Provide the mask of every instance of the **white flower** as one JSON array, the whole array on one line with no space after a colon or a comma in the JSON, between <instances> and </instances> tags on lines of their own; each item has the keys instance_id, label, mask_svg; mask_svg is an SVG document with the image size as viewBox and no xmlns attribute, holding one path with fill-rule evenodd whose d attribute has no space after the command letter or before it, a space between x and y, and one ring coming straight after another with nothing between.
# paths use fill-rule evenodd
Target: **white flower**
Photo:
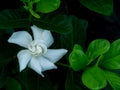
<instances>
[{"instance_id":1,"label":"white flower","mask_svg":"<svg viewBox=\"0 0 120 90\"><path fill-rule=\"evenodd\" d=\"M44 77L44 74L43 76L42 72L48 70L55 69L58 67L53 63L55 63L64 56L67 52L67 50L65 49L48 49L48 47L49 47L53 44L54 40L50 31L46 30L43 30L34 25L32 26L31 27L33 33L34 39L33 41L31 35L27 32L26 31L22 31L14 32L10 38L8 40L9 43L13 43L23 47L26 48L26 49L19 51L17 55L19 63L20 69L20 71L24 70L27 66L35 71L39 74Z\"/></svg>"}]
</instances>

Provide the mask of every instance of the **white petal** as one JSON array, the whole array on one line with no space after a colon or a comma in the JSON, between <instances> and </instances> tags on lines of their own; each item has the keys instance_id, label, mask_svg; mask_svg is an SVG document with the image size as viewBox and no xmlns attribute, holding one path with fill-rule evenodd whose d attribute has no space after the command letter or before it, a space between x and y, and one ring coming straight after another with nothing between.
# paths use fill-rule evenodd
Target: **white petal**
<instances>
[{"instance_id":1,"label":"white petal","mask_svg":"<svg viewBox=\"0 0 120 90\"><path fill-rule=\"evenodd\" d=\"M54 63L61 59L67 52L67 50L65 49L48 49L47 53L44 55L44 56L50 60L50 61Z\"/></svg>"},{"instance_id":2,"label":"white petal","mask_svg":"<svg viewBox=\"0 0 120 90\"><path fill-rule=\"evenodd\" d=\"M45 76L42 74L42 69L39 62L36 57L32 57L32 58L29 64L28 63L28 67L32 69L43 77Z\"/></svg>"},{"instance_id":3,"label":"white petal","mask_svg":"<svg viewBox=\"0 0 120 90\"><path fill-rule=\"evenodd\" d=\"M28 32L24 31L17 31L19 32L14 32L10 38L8 40L9 43L13 43L23 47L27 48L29 43L32 41L32 37L31 36Z\"/></svg>"},{"instance_id":4,"label":"white petal","mask_svg":"<svg viewBox=\"0 0 120 90\"><path fill-rule=\"evenodd\" d=\"M44 30L44 32L42 34L42 40L45 41L46 46L48 47L52 45L54 41L54 40L50 31L46 30Z\"/></svg>"},{"instance_id":5,"label":"white petal","mask_svg":"<svg viewBox=\"0 0 120 90\"><path fill-rule=\"evenodd\" d=\"M54 40L50 31L39 28L37 26L33 25L32 27L31 25L32 32L33 30L34 39L36 40L40 40L44 41L47 46L48 47L52 45L54 41Z\"/></svg>"},{"instance_id":6,"label":"white petal","mask_svg":"<svg viewBox=\"0 0 120 90\"><path fill-rule=\"evenodd\" d=\"M28 50L21 50L17 55L19 63L20 68L20 72L21 71L26 68L26 67L32 56L31 55Z\"/></svg>"},{"instance_id":7,"label":"white petal","mask_svg":"<svg viewBox=\"0 0 120 90\"><path fill-rule=\"evenodd\" d=\"M34 25L32 26L31 27L33 34L35 40L40 40L42 35L43 31L42 29L37 27L37 26Z\"/></svg>"},{"instance_id":8,"label":"white petal","mask_svg":"<svg viewBox=\"0 0 120 90\"><path fill-rule=\"evenodd\" d=\"M42 72L47 70L56 69L57 69L57 66L55 65L51 62L45 58L41 56L42 57L38 57L40 58L38 59L40 64L42 68Z\"/></svg>"}]
</instances>

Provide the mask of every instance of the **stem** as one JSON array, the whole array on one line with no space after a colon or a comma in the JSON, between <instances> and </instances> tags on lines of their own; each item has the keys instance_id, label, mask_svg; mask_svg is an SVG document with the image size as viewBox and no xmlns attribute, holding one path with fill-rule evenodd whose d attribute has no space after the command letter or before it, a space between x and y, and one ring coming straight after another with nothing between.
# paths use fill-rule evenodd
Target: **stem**
<instances>
[{"instance_id":1,"label":"stem","mask_svg":"<svg viewBox=\"0 0 120 90\"><path fill-rule=\"evenodd\" d=\"M103 57L103 55L101 55L98 59L96 65L97 67L100 61Z\"/></svg>"},{"instance_id":2,"label":"stem","mask_svg":"<svg viewBox=\"0 0 120 90\"><path fill-rule=\"evenodd\" d=\"M69 65L61 63L56 63L56 64L67 68L71 68Z\"/></svg>"}]
</instances>

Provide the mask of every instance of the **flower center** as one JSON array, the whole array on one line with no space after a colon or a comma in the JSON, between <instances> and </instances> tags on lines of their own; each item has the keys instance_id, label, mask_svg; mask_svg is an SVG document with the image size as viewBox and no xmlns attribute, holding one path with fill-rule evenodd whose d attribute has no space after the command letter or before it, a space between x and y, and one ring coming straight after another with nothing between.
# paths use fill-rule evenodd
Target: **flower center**
<instances>
[{"instance_id":1,"label":"flower center","mask_svg":"<svg viewBox=\"0 0 120 90\"><path fill-rule=\"evenodd\" d=\"M39 42L32 41L28 46L28 48L31 53L32 54L36 56L44 54L47 52L47 47L44 43L39 41Z\"/></svg>"}]
</instances>

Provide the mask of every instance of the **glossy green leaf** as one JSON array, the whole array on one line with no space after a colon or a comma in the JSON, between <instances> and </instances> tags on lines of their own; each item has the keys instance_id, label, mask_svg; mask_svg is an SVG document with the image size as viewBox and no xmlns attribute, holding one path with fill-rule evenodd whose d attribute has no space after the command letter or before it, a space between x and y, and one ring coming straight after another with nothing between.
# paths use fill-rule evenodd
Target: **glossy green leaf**
<instances>
[{"instance_id":1,"label":"glossy green leaf","mask_svg":"<svg viewBox=\"0 0 120 90\"><path fill-rule=\"evenodd\" d=\"M109 41L108 41L104 39L97 39L93 41L89 44L89 45L86 53L88 57L89 61L90 62L91 62L97 58L99 56L105 53L109 50L110 46L110 45Z\"/></svg>"},{"instance_id":2,"label":"glossy green leaf","mask_svg":"<svg viewBox=\"0 0 120 90\"><path fill-rule=\"evenodd\" d=\"M73 70L78 71L82 69L86 66L88 62L88 58L87 57L84 53L82 49L79 45L74 45L74 46L73 50L69 56L69 58L70 66L71 66Z\"/></svg>"},{"instance_id":3,"label":"glossy green leaf","mask_svg":"<svg viewBox=\"0 0 120 90\"><path fill-rule=\"evenodd\" d=\"M45 14L39 15L42 17L39 19L33 19L33 24L37 25L37 26L42 28L45 29L59 33L60 33L64 34L72 31L72 21L70 17L63 14L57 13L52 13L48 14L47 15Z\"/></svg>"},{"instance_id":4,"label":"glossy green leaf","mask_svg":"<svg viewBox=\"0 0 120 90\"><path fill-rule=\"evenodd\" d=\"M113 12L113 0L79 0L84 6L93 11L104 15L111 15Z\"/></svg>"},{"instance_id":5,"label":"glossy green leaf","mask_svg":"<svg viewBox=\"0 0 120 90\"><path fill-rule=\"evenodd\" d=\"M43 13L48 13L53 11L57 9L60 5L60 0L41 0L37 3L36 10L37 11Z\"/></svg>"},{"instance_id":6,"label":"glossy green leaf","mask_svg":"<svg viewBox=\"0 0 120 90\"><path fill-rule=\"evenodd\" d=\"M28 18L28 13L27 15L24 11L20 10L16 10L12 9L14 10L4 10L0 12L0 29L5 29L18 28L22 28L29 27L29 24L30 22Z\"/></svg>"},{"instance_id":7,"label":"glossy green leaf","mask_svg":"<svg viewBox=\"0 0 120 90\"><path fill-rule=\"evenodd\" d=\"M65 90L83 90L81 82L81 75L79 73L71 71L70 69L67 74L65 85Z\"/></svg>"},{"instance_id":8,"label":"glossy green leaf","mask_svg":"<svg viewBox=\"0 0 120 90\"><path fill-rule=\"evenodd\" d=\"M6 86L6 90L22 90L22 88L19 82L12 78L8 77L7 79Z\"/></svg>"},{"instance_id":9,"label":"glossy green leaf","mask_svg":"<svg viewBox=\"0 0 120 90\"><path fill-rule=\"evenodd\" d=\"M92 66L94 67L89 68L83 72L82 77L82 81L84 85L90 89L94 90L98 90L104 88L107 84L107 82L103 72L103 70L96 66Z\"/></svg>"},{"instance_id":10,"label":"glossy green leaf","mask_svg":"<svg viewBox=\"0 0 120 90\"><path fill-rule=\"evenodd\" d=\"M119 76L116 74L112 72L106 71L104 71L104 72L106 76L106 78L110 85L112 86L113 90L120 90L120 76Z\"/></svg>"},{"instance_id":11,"label":"glossy green leaf","mask_svg":"<svg viewBox=\"0 0 120 90\"><path fill-rule=\"evenodd\" d=\"M120 39L117 40L112 43L110 48L108 52L106 53L105 54L103 58L100 63L101 66L108 69L120 69Z\"/></svg>"}]
</instances>

